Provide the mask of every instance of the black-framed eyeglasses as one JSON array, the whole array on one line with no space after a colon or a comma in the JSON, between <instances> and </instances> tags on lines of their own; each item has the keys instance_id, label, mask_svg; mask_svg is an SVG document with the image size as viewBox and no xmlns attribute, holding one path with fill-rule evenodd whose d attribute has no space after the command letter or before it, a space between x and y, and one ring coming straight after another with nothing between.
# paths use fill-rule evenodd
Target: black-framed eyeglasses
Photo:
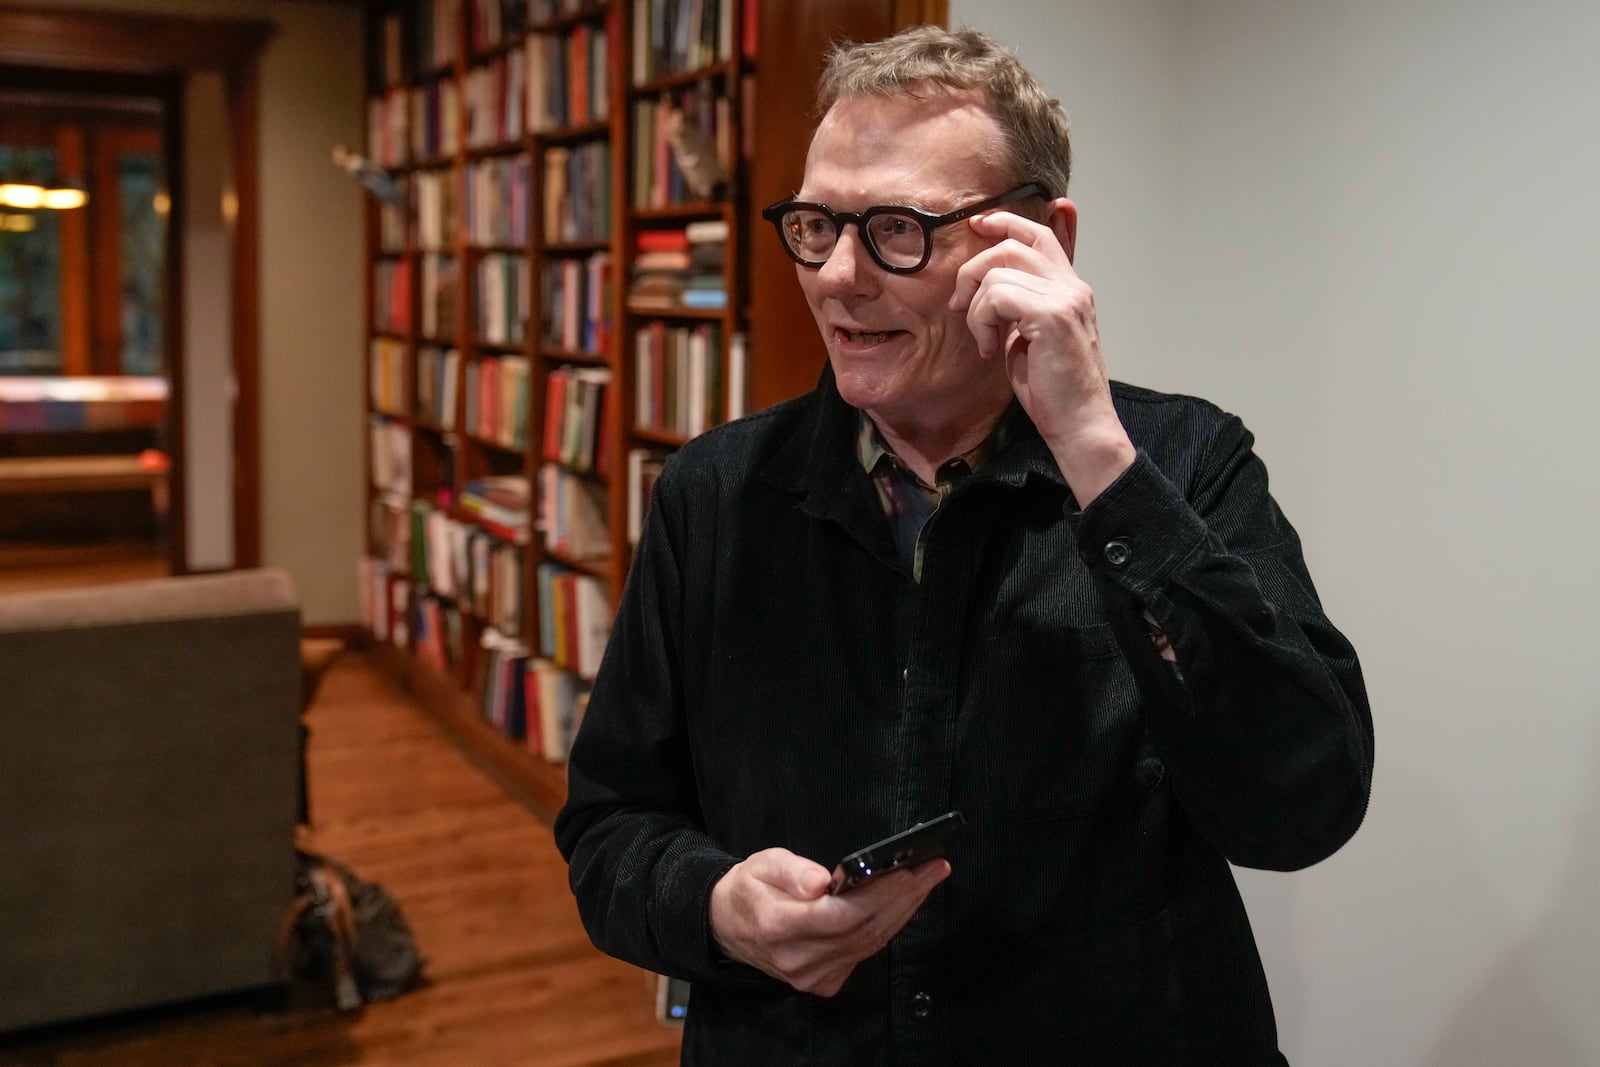
<instances>
[{"instance_id":1,"label":"black-framed eyeglasses","mask_svg":"<svg viewBox=\"0 0 1600 1067\"><path fill-rule=\"evenodd\" d=\"M822 203L784 200L764 208L761 216L773 223L789 256L804 267L819 268L828 260L845 225L854 224L871 258L886 271L905 275L924 269L932 255L932 231L1013 202L1036 196L1047 197L1047 190L1038 182L1029 182L1002 194L937 215L909 206L875 206L858 213L834 211Z\"/></svg>"}]
</instances>

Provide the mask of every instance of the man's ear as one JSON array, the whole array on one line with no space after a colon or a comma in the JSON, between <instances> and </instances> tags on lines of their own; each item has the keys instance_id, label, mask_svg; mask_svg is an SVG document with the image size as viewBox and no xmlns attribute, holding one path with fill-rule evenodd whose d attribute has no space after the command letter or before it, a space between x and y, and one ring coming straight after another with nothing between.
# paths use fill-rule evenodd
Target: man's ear
<instances>
[{"instance_id":1,"label":"man's ear","mask_svg":"<svg viewBox=\"0 0 1600 1067\"><path fill-rule=\"evenodd\" d=\"M1047 210L1046 223L1056 235L1067 254L1070 261L1074 261L1078 217L1076 205L1069 198L1061 197L1052 201Z\"/></svg>"}]
</instances>

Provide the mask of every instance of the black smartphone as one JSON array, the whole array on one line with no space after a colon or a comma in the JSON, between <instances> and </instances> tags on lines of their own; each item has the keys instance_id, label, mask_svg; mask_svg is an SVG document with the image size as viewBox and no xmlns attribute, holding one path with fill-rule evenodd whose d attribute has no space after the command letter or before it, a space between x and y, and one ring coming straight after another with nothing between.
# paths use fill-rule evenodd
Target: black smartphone
<instances>
[{"instance_id":1,"label":"black smartphone","mask_svg":"<svg viewBox=\"0 0 1600 1067\"><path fill-rule=\"evenodd\" d=\"M845 892L889 871L913 866L944 854L950 842L966 821L960 811L952 811L932 819L918 823L904 831L845 856L835 868L829 892L835 894Z\"/></svg>"}]
</instances>

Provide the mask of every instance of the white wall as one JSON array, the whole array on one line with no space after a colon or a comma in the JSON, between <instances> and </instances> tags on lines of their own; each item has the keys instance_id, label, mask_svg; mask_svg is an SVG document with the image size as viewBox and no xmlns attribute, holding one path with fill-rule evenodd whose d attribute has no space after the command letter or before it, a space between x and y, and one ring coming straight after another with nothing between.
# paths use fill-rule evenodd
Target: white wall
<instances>
[{"instance_id":1,"label":"white wall","mask_svg":"<svg viewBox=\"0 0 1600 1067\"><path fill-rule=\"evenodd\" d=\"M359 621L356 561L363 551L365 482L362 474L364 362L363 319L363 204L359 187L330 162L334 144L363 145L360 9L355 6L269 0L11 0L44 8L111 9L270 20L277 28L261 56L259 74L261 515L263 563L286 568L294 579L308 624ZM217 407L229 404L231 357L225 320L190 323L191 340L212 339L190 364L187 385L209 391L190 400L210 407L193 415L214 442ZM229 516L215 514L216 479L227 477L214 450L197 458L198 498L189 502L201 526L192 529L191 561L200 566L231 560ZM212 229L199 251L213 253L219 235ZM202 143L192 150L224 153L224 145ZM190 279L190 291L205 283L223 284L214 278ZM190 311L217 313L212 306Z\"/></svg>"},{"instance_id":2,"label":"white wall","mask_svg":"<svg viewBox=\"0 0 1600 1067\"><path fill-rule=\"evenodd\" d=\"M224 75L215 71L201 71L186 80L182 105L184 145L208 145L208 151L184 151L181 212L175 222L175 236L183 242L183 322L181 363L183 367L183 472L185 483L185 562L193 570L231 569L235 561L233 439L237 384L229 354L232 349L232 295L233 218L225 209L235 188L229 151L211 148L230 143Z\"/></svg>"},{"instance_id":3,"label":"white wall","mask_svg":"<svg viewBox=\"0 0 1600 1067\"><path fill-rule=\"evenodd\" d=\"M1002 6L955 0L950 23L980 26L1011 42L1074 116L1079 155L1080 267L1097 292L1113 375L1212 398L1246 418L1297 528L1330 614L1361 651L1377 722L1377 774L1368 822L1345 851L1297 875L1242 873L1277 1002L1284 1047L1294 1064L1465 1067L1600 1064L1600 919L1593 913L1600 877L1600 722L1589 610L1600 598L1600 504L1596 504L1600 374L1592 291L1600 287L1599 7L1588 0L1413 2L1409 0L1014 0Z\"/></svg>"}]
</instances>

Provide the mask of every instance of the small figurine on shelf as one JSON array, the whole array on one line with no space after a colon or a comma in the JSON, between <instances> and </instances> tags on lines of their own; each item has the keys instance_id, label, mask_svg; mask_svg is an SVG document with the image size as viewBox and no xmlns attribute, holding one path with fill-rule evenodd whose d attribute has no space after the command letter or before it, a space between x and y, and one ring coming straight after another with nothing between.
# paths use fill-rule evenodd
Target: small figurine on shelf
<instances>
[{"instance_id":1,"label":"small figurine on shelf","mask_svg":"<svg viewBox=\"0 0 1600 1067\"><path fill-rule=\"evenodd\" d=\"M343 145L336 145L332 151L333 163L357 179L370 192L379 199L387 202L398 203L402 198L402 187L387 171L360 154L352 152Z\"/></svg>"},{"instance_id":2,"label":"small figurine on shelf","mask_svg":"<svg viewBox=\"0 0 1600 1067\"><path fill-rule=\"evenodd\" d=\"M674 107L668 114L666 129L667 138L677 163L688 187L698 197L708 200L721 199L727 193L728 177L718 158L715 147L700 128L697 122L682 109Z\"/></svg>"}]
</instances>

